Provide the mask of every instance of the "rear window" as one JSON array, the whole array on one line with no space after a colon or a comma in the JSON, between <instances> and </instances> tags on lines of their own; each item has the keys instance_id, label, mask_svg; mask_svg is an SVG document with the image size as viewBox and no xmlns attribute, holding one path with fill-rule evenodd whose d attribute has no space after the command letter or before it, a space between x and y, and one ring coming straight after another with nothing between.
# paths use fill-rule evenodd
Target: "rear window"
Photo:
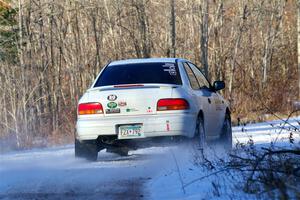
<instances>
[{"instance_id":1,"label":"rear window","mask_svg":"<svg viewBox=\"0 0 300 200\"><path fill-rule=\"evenodd\" d=\"M98 79L94 87L106 86L110 85L131 84L151 83L164 84L173 84L180 85L182 84L178 68L175 63L137 63L133 64L125 64L119 65L107 66Z\"/></svg>"}]
</instances>

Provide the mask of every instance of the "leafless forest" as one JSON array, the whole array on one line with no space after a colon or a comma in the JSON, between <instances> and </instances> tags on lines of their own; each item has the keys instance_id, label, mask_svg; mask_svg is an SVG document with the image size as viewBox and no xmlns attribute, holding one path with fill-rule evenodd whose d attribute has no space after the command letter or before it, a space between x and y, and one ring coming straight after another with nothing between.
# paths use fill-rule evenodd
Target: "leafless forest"
<instances>
[{"instance_id":1,"label":"leafless forest","mask_svg":"<svg viewBox=\"0 0 300 200\"><path fill-rule=\"evenodd\" d=\"M230 101L234 118L239 117L246 120L257 119L265 114L276 113L284 114L291 110L290 102L299 99L299 73L297 61L297 0L136 0L4 0L0 0L0 111L0 137L2 141L9 142L17 148L22 148L34 145L34 142L42 138L50 143L61 143L73 137L77 102L81 95L90 85L101 68L111 60L131 58L154 57L180 57L189 59L197 64L208 76L211 81L219 79L224 80L227 84L223 94Z\"/></svg>"}]
</instances>

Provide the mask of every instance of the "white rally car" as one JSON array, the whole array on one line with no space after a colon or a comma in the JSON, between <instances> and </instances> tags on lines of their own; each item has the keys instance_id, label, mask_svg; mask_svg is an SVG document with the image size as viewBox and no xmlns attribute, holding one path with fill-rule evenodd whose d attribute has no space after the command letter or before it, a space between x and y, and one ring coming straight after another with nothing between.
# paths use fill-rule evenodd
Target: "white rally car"
<instances>
[{"instance_id":1,"label":"white rally car","mask_svg":"<svg viewBox=\"0 0 300 200\"><path fill-rule=\"evenodd\" d=\"M207 140L220 139L226 146L231 148L232 142L232 137L230 111L228 104L218 92L225 87L224 81L215 81L212 86L198 67L188 60L177 58L150 58L148 59L134 59L115 61L110 63L104 67L92 85L80 99L78 107L78 116L75 137L75 157L83 157L90 160L96 160L99 151L104 148L113 150L121 147L122 142L130 140L138 140L142 138L165 136L184 136L190 138L196 138L202 147Z\"/></svg>"}]
</instances>

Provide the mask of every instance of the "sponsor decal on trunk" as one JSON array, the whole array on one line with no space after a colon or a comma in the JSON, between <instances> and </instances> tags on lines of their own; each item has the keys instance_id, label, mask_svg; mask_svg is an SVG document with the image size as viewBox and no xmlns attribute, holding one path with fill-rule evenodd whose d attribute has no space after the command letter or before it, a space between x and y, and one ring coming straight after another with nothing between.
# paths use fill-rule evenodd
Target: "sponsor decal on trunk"
<instances>
[{"instance_id":1,"label":"sponsor decal on trunk","mask_svg":"<svg viewBox=\"0 0 300 200\"><path fill-rule=\"evenodd\" d=\"M113 94L110 95L106 98L110 101L115 101L117 98L117 96Z\"/></svg>"},{"instance_id":2,"label":"sponsor decal on trunk","mask_svg":"<svg viewBox=\"0 0 300 200\"><path fill-rule=\"evenodd\" d=\"M137 109L133 108L128 108L127 107L126 112L132 112L139 111Z\"/></svg>"},{"instance_id":3,"label":"sponsor decal on trunk","mask_svg":"<svg viewBox=\"0 0 300 200\"><path fill-rule=\"evenodd\" d=\"M108 108L112 108L112 109L117 107L117 103L113 102L109 102L107 105Z\"/></svg>"},{"instance_id":4,"label":"sponsor decal on trunk","mask_svg":"<svg viewBox=\"0 0 300 200\"><path fill-rule=\"evenodd\" d=\"M112 109L108 109L104 110L106 111L106 114L111 114L120 113L120 109L118 108L110 108Z\"/></svg>"},{"instance_id":5,"label":"sponsor decal on trunk","mask_svg":"<svg viewBox=\"0 0 300 200\"><path fill-rule=\"evenodd\" d=\"M119 107L122 107L127 106L127 103L124 101L119 101L118 104Z\"/></svg>"}]
</instances>

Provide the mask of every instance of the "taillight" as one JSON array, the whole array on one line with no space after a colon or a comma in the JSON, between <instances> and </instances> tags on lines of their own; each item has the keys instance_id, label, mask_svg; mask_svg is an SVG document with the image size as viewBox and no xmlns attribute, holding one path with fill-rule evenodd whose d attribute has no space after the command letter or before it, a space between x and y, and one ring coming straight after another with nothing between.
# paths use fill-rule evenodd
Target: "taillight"
<instances>
[{"instance_id":1,"label":"taillight","mask_svg":"<svg viewBox=\"0 0 300 200\"><path fill-rule=\"evenodd\" d=\"M187 100L180 98L170 98L168 99L160 99L157 103L157 111L177 110L184 110L189 109L189 102L188 104Z\"/></svg>"},{"instance_id":2,"label":"taillight","mask_svg":"<svg viewBox=\"0 0 300 200\"><path fill-rule=\"evenodd\" d=\"M79 104L78 109L78 113L79 115L94 114L103 114L103 108L101 104L102 103L81 103L83 104Z\"/></svg>"}]
</instances>

